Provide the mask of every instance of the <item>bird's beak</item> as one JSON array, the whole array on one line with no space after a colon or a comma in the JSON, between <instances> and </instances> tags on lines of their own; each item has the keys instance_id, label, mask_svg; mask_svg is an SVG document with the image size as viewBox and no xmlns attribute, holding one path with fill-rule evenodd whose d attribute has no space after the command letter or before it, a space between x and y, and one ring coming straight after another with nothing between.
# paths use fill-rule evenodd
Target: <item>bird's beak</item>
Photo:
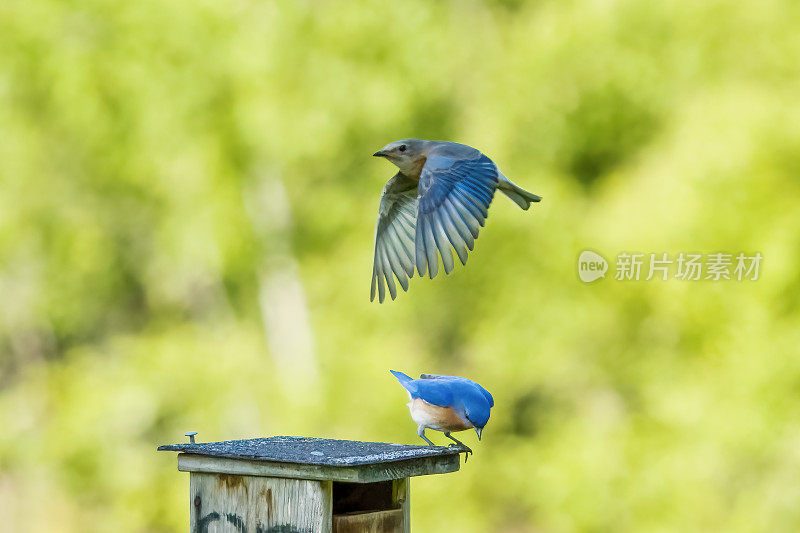
<instances>
[{"instance_id":1,"label":"bird's beak","mask_svg":"<svg viewBox=\"0 0 800 533\"><path fill-rule=\"evenodd\" d=\"M477 434L479 441L481 440L481 436L483 429L484 428L477 428L476 426L475 430Z\"/></svg>"},{"instance_id":2,"label":"bird's beak","mask_svg":"<svg viewBox=\"0 0 800 533\"><path fill-rule=\"evenodd\" d=\"M381 150L373 154L373 157L384 157L388 154L385 151Z\"/></svg>"}]
</instances>

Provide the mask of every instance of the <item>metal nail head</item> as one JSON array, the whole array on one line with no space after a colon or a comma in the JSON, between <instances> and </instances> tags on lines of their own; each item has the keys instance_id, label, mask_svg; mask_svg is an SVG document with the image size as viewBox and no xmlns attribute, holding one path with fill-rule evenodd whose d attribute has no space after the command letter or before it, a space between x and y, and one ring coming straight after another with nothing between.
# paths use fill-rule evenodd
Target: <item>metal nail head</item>
<instances>
[{"instance_id":1,"label":"metal nail head","mask_svg":"<svg viewBox=\"0 0 800 533\"><path fill-rule=\"evenodd\" d=\"M194 431L195 432L189 432L185 433L185 436L189 437L190 441L190 444L195 444L195 434L196 436L198 432Z\"/></svg>"}]
</instances>

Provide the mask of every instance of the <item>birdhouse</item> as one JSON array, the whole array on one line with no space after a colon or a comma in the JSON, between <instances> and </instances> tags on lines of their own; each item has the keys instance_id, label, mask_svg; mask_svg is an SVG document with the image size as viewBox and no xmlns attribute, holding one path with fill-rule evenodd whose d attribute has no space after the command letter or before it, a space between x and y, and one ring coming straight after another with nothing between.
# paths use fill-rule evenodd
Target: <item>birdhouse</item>
<instances>
[{"instance_id":1,"label":"birdhouse","mask_svg":"<svg viewBox=\"0 0 800 533\"><path fill-rule=\"evenodd\" d=\"M228 532L255 533L406 532L410 530L409 477L454 472L460 468L459 453L466 450L459 447L438 447L282 436L221 442L195 443L193 434L189 443L160 446L159 451L178 451L178 470L190 472L190 531L195 533Z\"/></svg>"}]
</instances>

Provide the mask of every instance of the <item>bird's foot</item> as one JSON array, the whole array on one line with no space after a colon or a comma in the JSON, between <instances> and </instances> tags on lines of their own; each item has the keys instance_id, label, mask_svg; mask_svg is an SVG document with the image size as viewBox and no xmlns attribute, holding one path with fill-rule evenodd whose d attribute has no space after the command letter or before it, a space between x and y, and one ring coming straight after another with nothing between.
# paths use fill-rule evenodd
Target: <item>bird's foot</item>
<instances>
[{"instance_id":1,"label":"bird's foot","mask_svg":"<svg viewBox=\"0 0 800 533\"><path fill-rule=\"evenodd\" d=\"M460 444L453 443L448 446L450 447L454 447L461 448L463 451L464 449L465 457L464 461L466 465L469 455L473 454L473 451L469 447L462 443Z\"/></svg>"}]
</instances>

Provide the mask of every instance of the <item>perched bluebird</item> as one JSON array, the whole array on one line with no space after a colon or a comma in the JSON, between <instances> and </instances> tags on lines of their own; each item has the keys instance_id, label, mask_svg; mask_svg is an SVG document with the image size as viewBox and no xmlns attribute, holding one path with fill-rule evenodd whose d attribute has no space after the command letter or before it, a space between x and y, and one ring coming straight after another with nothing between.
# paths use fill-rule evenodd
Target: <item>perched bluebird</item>
<instances>
[{"instance_id":1,"label":"perched bluebird","mask_svg":"<svg viewBox=\"0 0 800 533\"><path fill-rule=\"evenodd\" d=\"M493 396L485 389L474 381L465 378L454 376L422 374L419 379L414 379L401 372L389 370L407 391L410 399L408 406L412 418L418 426L417 434L429 444L434 445L425 435L425 428L443 432L445 436L472 453L471 449L455 438L450 433L474 428L480 441L482 432L490 417L490 411L494 404Z\"/></svg>"},{"instance_id":2,"label":"perched bluebird","mask_svg":"<svg viewBox=\"0 0 800 533\"><path fill-rule=\"evenodd\" d=\"M371 286L371 301L377 293L381 303L385 297L384 279L393 300L397 294L394 276L404 291L408 290L408 281L414 274L415 267L421 277L427 272L431 279L438 273L438 258L440 254L445 273L449 274L453 269L452 247L463 265L467 259L467 249L472 250L480 228L484 225L494 193L498 189L526 211L532 202L539 202L542 197L528 192L514 184L501 173L493 161L473 147L452 142L405 139L388 144L373 156L386 158L399 168L399 172L387 182L382 192L376 229L373 270Z\"/></svg>"}]
</instances>

